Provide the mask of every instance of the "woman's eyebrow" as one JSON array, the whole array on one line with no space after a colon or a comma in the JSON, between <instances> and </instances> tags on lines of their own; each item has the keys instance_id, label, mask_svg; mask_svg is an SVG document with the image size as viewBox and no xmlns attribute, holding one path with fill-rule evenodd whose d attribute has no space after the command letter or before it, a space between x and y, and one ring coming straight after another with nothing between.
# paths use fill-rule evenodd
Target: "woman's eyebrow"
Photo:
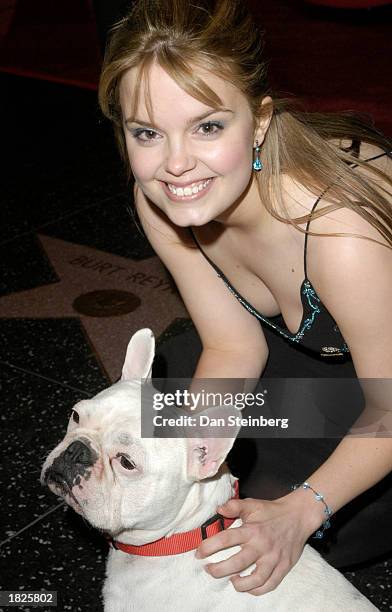
<instances>
[{"instance_id":1,"label":"woman's eyebrow","mask_svg":"<svg viewBox=\"0 0 392 612\"><path fill-rule=\"evenodd\" d=\"M208 117L213 114L220 112L226 112L235 113L230 109L222 108L218 108L207 112L197 117L194 117L188 120L186 124L188 128L188 126L198 122ZM132 123L137 123L137 124L157 129L161 129L157 127L159 126L155 126L151 123L137 119L137 118L130 117L125 120L125 124Z\"/></svg>"}]
</instances>

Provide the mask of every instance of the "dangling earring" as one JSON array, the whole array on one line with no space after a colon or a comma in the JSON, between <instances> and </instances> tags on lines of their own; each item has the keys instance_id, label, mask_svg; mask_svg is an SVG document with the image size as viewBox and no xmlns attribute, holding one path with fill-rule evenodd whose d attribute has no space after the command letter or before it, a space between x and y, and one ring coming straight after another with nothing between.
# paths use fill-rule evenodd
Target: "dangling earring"
<instances>
[{"instance_id":1,"label":"dangling earring","mask_svg":"<svg viewBox=\"0 0 392 612\"><path fill-rule=\"evenodd\" d=\"M258 172L262 170L263 168L263 164L260 158L260 149L258 141L256 139L256 146L254 154L253 167L254 170Z\"/></svg>"}]
</instances>

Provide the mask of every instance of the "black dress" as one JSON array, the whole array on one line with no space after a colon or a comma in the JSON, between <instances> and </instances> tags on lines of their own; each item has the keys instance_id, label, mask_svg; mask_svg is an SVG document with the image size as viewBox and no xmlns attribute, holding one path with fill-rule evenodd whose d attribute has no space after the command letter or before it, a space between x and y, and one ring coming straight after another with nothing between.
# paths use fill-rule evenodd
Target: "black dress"
<instances>
[{"instance_id":1,"label":"black dress","mask_svg":"<svg viewBox=\"0 0 392 612\"><path fill-rule=\"evenodd\" d=\"M289 407L307 406L307 411L300 410L292 417L303 416L297 423L298 436L280 434L261 437L247 437L242 430L228 457L229 468L240 478L240 496L261 499L275 499L290 492L291 485L305 481L331 454L344 436L345 432L361 413L364 403L348 348L336 323L318 296L307 276L306 263L307 233L305 238L304 257L304 280L301 286L301 299L303 307L303 317L297 332L293 334L287 329L281 316L267 319L240 295L225 276L203 251L191 231L198 247L234 296L262 325L269 348L269 358L259 385L260 389L268 385L267 379L279 379L279 385L273 385L274 393L279 392L273 403L275 416L285 416ZM348 504L332 517L331 526L322 540L308 539L310 543L333 565L340 568L363 562L392 551L392 473ZM161 344L158 348L153 375L157 377L178 378L191 378L202 349L196 329L191 325L188 330ZM309 426L311 414L323 415L322 432L317 429L318 424ZM313 205L312 214L320 199L321 195ZM307 428L309 433L302 435L302 430ZM313 503L313 497L309 496L309 503Z\"/></svg>"}]
</instances>

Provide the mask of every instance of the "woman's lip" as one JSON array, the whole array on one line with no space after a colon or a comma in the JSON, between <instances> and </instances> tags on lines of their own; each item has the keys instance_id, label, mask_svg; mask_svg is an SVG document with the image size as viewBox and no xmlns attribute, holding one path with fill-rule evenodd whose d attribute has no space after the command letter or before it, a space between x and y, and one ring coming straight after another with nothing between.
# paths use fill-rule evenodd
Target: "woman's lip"
<instances>
[{"instance_id":1,"label":"woman's lip","mask_svg":"<svg viewBox=\"0 0 392 612\"><path fill-rule=\"evenodd\" d=\"M160 181L166 194L172 201L183 202L191 201L199 199L205 195L210 189L214 181L215 177L209 177L202 182L209 180L210 181L206 187L200 191L194 194L187 196L179 196L171 192L169 188L167 183L163 181Z\"/></svg>"}]
</instances>

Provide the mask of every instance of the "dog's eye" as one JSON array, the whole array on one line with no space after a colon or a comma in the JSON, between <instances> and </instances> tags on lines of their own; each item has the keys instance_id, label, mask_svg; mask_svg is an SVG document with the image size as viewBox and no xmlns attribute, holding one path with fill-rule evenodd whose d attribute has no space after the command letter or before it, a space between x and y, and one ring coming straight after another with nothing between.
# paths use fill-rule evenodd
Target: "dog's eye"
<instances>
[{"instance_id":1,"label":"dog's eye","mask_svg":"<svg viewBox=\"0 0 392 612\"><path fill-rule=\"evenodd\" d=\"M72 415L71 413L72 418L75 423L79 423L79 414L74 410L72 410Z\"/></svg>"},{"instance_id":2,"label":"dog's eye","mask_svg":"<svg viewBox=\"0 0 392 612\"><path fill-rule=\"evenodd\" d=\"M135 464L134 466L133 462L128 459L123 455L121 455L120 463L122 466L123 467L128 470L132 470L135 469Z\"/></svg>"}]
</instances>

